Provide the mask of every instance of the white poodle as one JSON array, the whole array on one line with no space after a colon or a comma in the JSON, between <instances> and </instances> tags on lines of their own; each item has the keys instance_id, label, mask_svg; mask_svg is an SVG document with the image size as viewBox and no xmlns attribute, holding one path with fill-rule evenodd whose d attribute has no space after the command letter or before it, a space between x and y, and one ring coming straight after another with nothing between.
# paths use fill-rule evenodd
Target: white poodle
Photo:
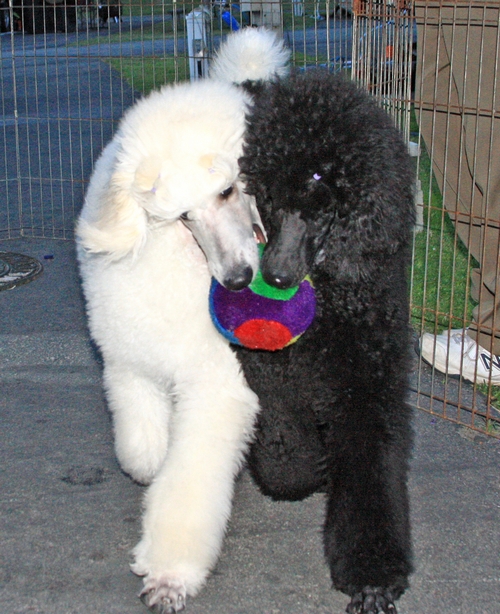
<instances>
[{"instance_id":1,"label":"white poodle","mask_svg":"<svg viewBox=\"0 0 500 614\"><path fill-rule=\"evenodd\" d=\"M135 549L134 573L144 576L143 602L160 614L182 610L187 595L196 595L217 559L230 511L234 481L252 433L259 400L247 385L235 355L211 322L207 303L211 275L228 288L239 289L250 283L259 265L256 238L262 239L264 234L253 197L246 195L238 173L238 158L241 154L249 96L229 82L235 77L266 78L283 71L288 55L283 46L273 35L249 29L231 37L217 60L210 79L167 87L146 97L126 113L117 132L95 166L77 228L78 254L91 331L104 357L104 384L113 418L116 453L123 470L139 482L151 484L146 494L142 539Z\"/></svg>"}]
</instances>

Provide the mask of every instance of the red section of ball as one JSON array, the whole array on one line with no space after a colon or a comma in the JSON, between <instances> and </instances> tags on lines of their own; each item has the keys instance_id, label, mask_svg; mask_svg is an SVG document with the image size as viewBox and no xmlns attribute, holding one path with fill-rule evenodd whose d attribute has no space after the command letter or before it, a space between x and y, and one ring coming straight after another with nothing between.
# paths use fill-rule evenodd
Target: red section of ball
<instances>
[{"instance_id":1,"label":"red section of ball","mask_svg":"<svg viewBox=\"0 0 500 614\"><path fill-rule=\"evenodd\" d=\"M292 335L289 329L281 323L271 320L253 319L245 322L234 330L234 334L242 345L250 349L258 349L272 351L278 350L283 348L292 340Z\"/></svg>"}]
</instances>

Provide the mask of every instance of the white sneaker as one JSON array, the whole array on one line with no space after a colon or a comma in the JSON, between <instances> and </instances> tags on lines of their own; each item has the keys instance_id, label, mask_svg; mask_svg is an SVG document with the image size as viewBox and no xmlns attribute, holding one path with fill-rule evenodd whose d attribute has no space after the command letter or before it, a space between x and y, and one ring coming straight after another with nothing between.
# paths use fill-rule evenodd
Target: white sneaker
<instances>
[{"instance_id":1,"label":"white sneaker","mask_svg":"<svg viewBox=\"0 0 500 614\"><path fill-rule=\"evenodd\" d=\"M459 329L444 332L443 334L435 336L428 333L423 334L420 341L420 352L423 359L432 366L441 372L450 375L460 376L474 383L489 383L500 386L500 357L492 354L477 344L467 333L467 329Z\"/></svg>"}]
</instances>

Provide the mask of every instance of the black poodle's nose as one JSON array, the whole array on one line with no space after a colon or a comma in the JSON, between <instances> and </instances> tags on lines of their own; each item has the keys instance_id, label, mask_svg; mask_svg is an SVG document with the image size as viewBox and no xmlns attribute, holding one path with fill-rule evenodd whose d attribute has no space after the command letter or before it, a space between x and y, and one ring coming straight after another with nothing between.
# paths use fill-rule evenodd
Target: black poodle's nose
<instances>
[{"instance_id":1,"label":"black poodle's nose","mask_svg":"<svg viewBox=\"0 0 500 614\"><path fill-rule=\"evenodd\" d=\"M224 287L231 291L236 291L241 290L248 286L251 282L253 277L253 271L250 265L245 267L244 269L239 269L236 273L225 278L223 282Z\"/></svg>"},{"instance_id":2,"label":"black poodle's nose","mask_svg":"<svg viewBox=\"0 0 500 614\"><path fill-rule=\"evenodd\" d=\"M286 289L292 287L294 284L292 279L290 275L277 273L270 273L266 271L263 271L263 277L266 283L277 288L282 289Z\"/></svg>"}]
</instances>

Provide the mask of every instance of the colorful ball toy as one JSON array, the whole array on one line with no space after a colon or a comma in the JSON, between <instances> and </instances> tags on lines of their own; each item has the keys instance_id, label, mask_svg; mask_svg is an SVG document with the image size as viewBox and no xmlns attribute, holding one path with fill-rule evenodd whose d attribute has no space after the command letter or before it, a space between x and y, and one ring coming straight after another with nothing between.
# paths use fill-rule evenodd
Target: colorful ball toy
<instances>
[{"instance_id":1,"label":"colorful ball toy","mask_svg":"<svg viewBox=\"0 0 500 614\"><path fill-rule=\"evenodd\" d=\"M216 328L232 343L252 349L275 351L292 344L306 331L314 319L316 303L315 292L311 280L307 276L297 287L281 290L269 285L265 282L259 269L254 281L248 287L239 291L229 291L213 278L210 293L210 312Z\"/></svg>"}]
</instances>

